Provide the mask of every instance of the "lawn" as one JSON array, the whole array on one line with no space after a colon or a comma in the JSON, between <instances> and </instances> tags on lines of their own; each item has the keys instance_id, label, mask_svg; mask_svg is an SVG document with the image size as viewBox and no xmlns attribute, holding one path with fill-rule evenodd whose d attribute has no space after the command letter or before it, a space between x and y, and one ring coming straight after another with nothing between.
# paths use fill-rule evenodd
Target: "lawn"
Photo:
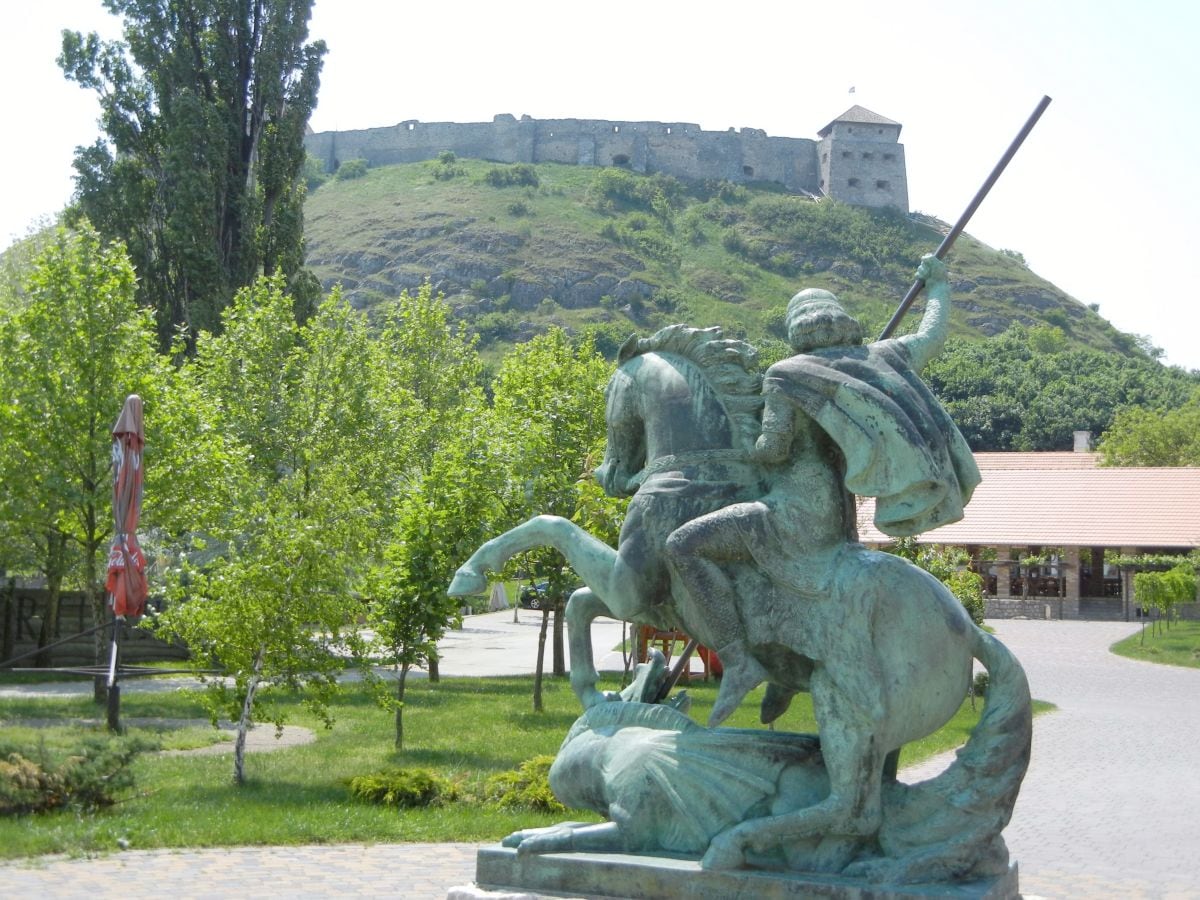
<instances>
[{"instance_id":1,"label":"lawn","mask_svg":"<svg viewBox=\"0 0 1200 900\"><path fill-rule=\"evenodd\" d=\"M1172 624L1169 629L1162 622L1153 627L1147 626L1137 633L1113 645L1112 652L1129 658L1170 665L1200 668L1200 621L1179 621Z\"/></svg>"},{"instance_id":2,"label":"lawn","mask_svg":"<svg viewBox=\"0 0 1200 900\"><path fill-rule=\"evenodd\" d=\"M415 680L409 687L405 716L406 747L402 753L393 749L392 718L361 685L350 685L334 711L337 724L327 731L296 703L291 722L318 729L316 743L247 757L248 784L239 789L231 784L231 756L144 755L136 761L136 791L111 808L94 814L63 812L0 819L0 858L55 853L85 854L115 850L120 839L135 848L359 842L492 841L518 828L545 825L566 818L595 818L589 813L554 814L502 809L470 799L435 808L398 811L351 800L345 783L352 777L390 767L427 767L459 784L468 798L489 775L512 769L536 754L553 754L579 711L566 679L548 679L544 687L545 713L531 712L531 678L504 678L444 679L439 685ZM20 726L17 719L103 719L103 712L88 699L6 700L0 720L0 746L37 755L40 743L51 755L84 730L80 726L37 729ZM122 716L192 719L206 715L197 693L178 692L170 694L126 694L122 699ZM904 764L961 744L978 717L968 704L936 736L904 749ZM808 695L800 695L778 726L782 731L815 731ZM692 717L704 721L715 697L716 684L697 683L688 688L694 699ZM727 724L740 727L756 727L757 691ZM193 727L169 739L172 746L196 746L214 738Z\"/></svg>"}]
</instances>

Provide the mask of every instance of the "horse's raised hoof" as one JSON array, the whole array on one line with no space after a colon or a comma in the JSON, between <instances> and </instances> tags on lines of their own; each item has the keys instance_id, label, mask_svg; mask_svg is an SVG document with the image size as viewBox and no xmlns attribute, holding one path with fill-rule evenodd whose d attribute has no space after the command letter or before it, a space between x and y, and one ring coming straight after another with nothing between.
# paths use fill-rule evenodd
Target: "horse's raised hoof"
<instances>
[{"instance_id":1,"label":"horse's raised hoof","mask_svg":"<svg viewBox=\"0 0 1200 900\"><path fill-rule=\"evenodd\" d=\"M796 692L787 689L773 683L768 683L760 709L760 719L763 724L768 725L777 720L781 715L787 711Z\"/></svg>"},{"instance_id":2,"label":"horse's raised hoof","mask_svg":"<svg viewBox=\"0 0 1200 900\"><path fill-rule=\"evenodd\" d=\"M761 664L749 652L743 644L732 643L718 651L724 669L719 690L707 723L709 728L715 728L734 712L748 693L768 678L768 674Z\"/></svg>"},{"instance_id":3,"label":"horse's raised hoof","mask_svg":"<svg viewBox=\"0 0 1200 900\"><path fill-rule=\"evenodd\" d=\"M486 593L488 588L488 580L483 574L464 567L457 570L451 583L447 590L447 595L455 597L469 596Z\"/></svg>"}]
</instances>

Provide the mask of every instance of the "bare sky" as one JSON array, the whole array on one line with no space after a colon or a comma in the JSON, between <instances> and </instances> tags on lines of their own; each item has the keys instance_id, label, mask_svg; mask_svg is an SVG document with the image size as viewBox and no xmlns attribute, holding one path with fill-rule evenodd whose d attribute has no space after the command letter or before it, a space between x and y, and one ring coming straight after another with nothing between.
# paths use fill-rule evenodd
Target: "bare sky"
<instances>
[{"instance_id":1,"label":"bare sky","mask_svg":"<svg viewBox=\"0 0 1200 900\"><path fill-rule=\"evenodd\" d=\"M690 122L712 130L750 126L775 135L808 137L855 102L902 123L912 208L954 221L1043 94L1055 98L1046 115L967 229L993 247L1022 251L1033 269L1128 332L1148 335L1171 363L1200 369L1198 293L1189 262L1198 234L1200 121L1193 97L1200 80L1200 5L1185 2L1090 0L844 0L836 4L755 0L719 5L696 0L618 0L586 5L553 0L461 1L451 4L316 0L311 35L329 43L314 130L386 126L402 120L487 122L496 114ZM0 59L7 138L0 146L7 184L0 210L0 247L61 207L70 196L72 149L95 139L97 107L90 95L64 80L55 65L61 27L115 31L98 0L62 0L34 5L2 0L7 52Z\"/></svg>"}]
</instances>

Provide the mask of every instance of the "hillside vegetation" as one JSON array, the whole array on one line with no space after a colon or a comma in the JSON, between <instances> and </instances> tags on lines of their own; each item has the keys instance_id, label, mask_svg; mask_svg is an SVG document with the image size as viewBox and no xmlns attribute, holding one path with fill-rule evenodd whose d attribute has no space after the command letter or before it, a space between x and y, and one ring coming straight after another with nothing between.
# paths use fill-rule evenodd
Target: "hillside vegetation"
<instances>
[{"instance_id":1,"label":"hillside vegetation","mask_svg":"<svg viewBox=\"0 0 1200 900\"><path fill-rule=\"evenodd\" d=\"M948 226L933 218L890 211L870 211L783 193L770 186L744 187L722 182L688 183L667 176L641 176L622 169L554 165L502 165L444 155L441 160L368 169L355 165L311 192L306 208L308 262L327 289L339 281L352 305L377 314L401 292L429 279L477 334L489 355L555 325L596 333L598 347L610 354L624 337L677 321L718 326L779 352L785 302L801 287L826 287L877 333L907 288L920 255L935 249ZM953 333L966 338L996 336L1014 323L1061 328L1066 345L1140 355L1136 339L1117 331L1097 313L1030 271L1016 252L994 250L964 234L948 258L954 289Z\"/></svg>"}]
</instances>

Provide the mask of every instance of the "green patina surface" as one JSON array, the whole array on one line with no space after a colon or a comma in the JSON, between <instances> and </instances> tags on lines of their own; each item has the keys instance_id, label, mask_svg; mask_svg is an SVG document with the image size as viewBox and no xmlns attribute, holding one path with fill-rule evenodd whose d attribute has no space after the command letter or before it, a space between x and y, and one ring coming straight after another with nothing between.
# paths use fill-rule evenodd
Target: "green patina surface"
<instances>
[{"instance_id":1,"label":"green patina surface","mask_svg":"<svg viewBox=\"0 0 1200 900\"><path fill-rule=\"evenodd\" d=\"M601 812L609 821L516 832L505 842L522 854L569 850L681 853L699 857L705 870L768 868L842 875L887 885L1003 877L1009 867L1001 836L1028 763L1032 710L1025 675L1006 647L976 627L946 586L904 559L868 549L856 540L855 496L876 497L875 525L889 535L910 536L959 519L980 477L963 437L918 376L947 338L950 302L944 266L928 256L917 271L929 297L916 333L864 345L864 330L827 291L803 291L789 304L785 320L794 354L756 375L753 348L711 330L674 326L624 345L607 396L608 445L596 478L613 495L633 495L615 551L560 518L540 516L487 543L461 567L450 592L478 591L512 554L543 544L559 548L586 584L567 606L574 662L570 680L584 708L551 771L552 786L565 803ZM645 664L636 687L618 695L597 690L587 625L599 614L681 629L720 653L725 674L706 729L661 702L668 680L659 663ZM967 691L973 659L981 661L992 676L987 709L964 750L946 773L919 786L902 785L892 777L900 746L933 733L954 714ZM761 720L774 721L801 690L811 694L820 737L719 728L752 689L766 682Z\"/></svg>"}]
</instances>

